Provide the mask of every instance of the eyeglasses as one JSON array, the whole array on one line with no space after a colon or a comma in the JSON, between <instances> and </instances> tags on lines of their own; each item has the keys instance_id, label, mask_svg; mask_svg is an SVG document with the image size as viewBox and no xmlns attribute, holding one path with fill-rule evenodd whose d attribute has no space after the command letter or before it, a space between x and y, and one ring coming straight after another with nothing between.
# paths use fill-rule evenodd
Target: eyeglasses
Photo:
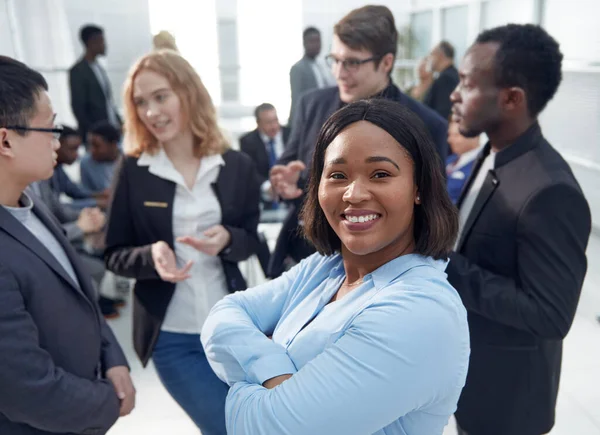
<instances>
[{"instance_id":1,"label":"eyeglasses","mask_svg":"<svg viewBox=\"0 0 600 435\"><path fill-rule=\"evenodd\" d=\"M325 57L327 64L331 67L336 66L341 63L342 67L348 72L355 72L359 69L361 65L373 61L378 61L381 57L372 57L362 60L350 58L350 59L341 60L330 54Z\"/></svg>"},{"instance_id":2,"label":"eyeglasses","mask_svg":"<svg viewBox=\"0 0 600 435\"><path fill-rule=\"evenodd\" d=\"M45 128L39 128L20 126L9 126L4 128L9 130L20 131L31 131L51 133L53 134L54 139L59 139L63 132L63 127Z\"/></svg>"}]
</instances>

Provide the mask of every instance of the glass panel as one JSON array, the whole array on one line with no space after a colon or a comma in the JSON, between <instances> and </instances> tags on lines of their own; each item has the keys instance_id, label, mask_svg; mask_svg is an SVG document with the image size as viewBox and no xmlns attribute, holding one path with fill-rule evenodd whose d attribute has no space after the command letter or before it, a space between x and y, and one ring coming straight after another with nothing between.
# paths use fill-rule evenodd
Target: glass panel
<instances>
[{"instance_id":1,"label":"glass panel","mask_svg":"<svg viewBox=\"0 0 600 435\"><path fill-rule=\"evenodd\" d=\"M455 63L459 63L467 49L470 41L468 41L468 6L463 6L442 9L442 38L452 44L455 50Z\"/></svg>"},{"instance_id":2,"label":"glass panel","mask_svg":"<svg viewBox=\"0 0 600 435\"><path fill-rule=\"evenodd\" d=\"M427 56L432 46L431 36L432 34L433 14L432 10L413 14L411 17L411 32L412 40L410 54L412 59L418 59Z\"/></svg>"}]
</instances>

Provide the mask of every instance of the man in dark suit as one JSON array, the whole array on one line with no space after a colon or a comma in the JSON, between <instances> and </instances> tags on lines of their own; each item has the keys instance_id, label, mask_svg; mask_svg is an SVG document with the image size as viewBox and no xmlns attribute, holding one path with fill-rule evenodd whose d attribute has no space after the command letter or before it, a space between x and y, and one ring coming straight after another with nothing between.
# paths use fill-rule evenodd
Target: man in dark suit
<instances>
[{"instance_id":1,"label":"man in dark suit","mask_svg":"<svg viewBox=\"0 0 600 435\"><path fill-rule=\"evenodd\" d=\"M127 415L134 408L135 394L125 357L113 334L101 316L91 279L50 211L25 188L30 184L51 177L56 159L59 129L53 126L55 117L47 91L47 84L40 74L9 58L0 57L0 356L0 433L14 435L75 434L100 435L106 433L120 415Z\"/></svg>"},{"instance_id":2,"label":"man in dark suit","mask_svg":"<svg viewBox=\"0 0 600 435\"><path fill-rule=\"evenodd\" d=\"M71 95L71 106L78 123L78 127L84 141L87 141L87 132L92 125L99 121L108 121L117 128L121 128L122 123L113 101L111 86L107 73L98 60L98 56L106 56L106 45L102 28L94 25L86 25L80 31L80 38L85 48L85 55L69 70L69 79Z\"/></svg>"},{"instance_id":3,"label":"man in dark suit","mask_svg":"<svg viewBox=\"0 0 600 435\"><path fill-rule=\"evenodd\" d=\"M587 266L585 253L591 229L590 210L582 192L567 163L542 135L537 117L555 93L561 80L562 55L556 42L541 27L530 25L508 25L483 32L466 54L460 68L461 81L453 95L453 120L458 121L462 135L473 137L485 131L489 139L458 202L460 214L459 241L447 268L449 281L458 291L468 312L471 338L471 355L468 377L458 405L456 419L463 435L538 435L547 433L553 428L561 364L562 342L572 324Z\"/></svg>"},{"instance_id":4,"label":"man in dark suit","mask_svg":"<svg viewBox=\"0 0 600 435\"><path fill-rule=\"evenodd\" d=\"M394 18L390 10L383 6L365 6L351 12L335 25L332 49L327 58L331 64L338 86L310 92L301 98L292 126L292 132L287 147L277 166L272 169L270 178L274 190L280 198L294 202L293 206L283 226L271 262L269 275L278 276L283 270L283 264L289 254L296 262L315 252L314 248L307 243L298 230L298 212L303 200L303 188L309 175L308 171L319 131L327 118L344 105L351 102L370 97L386 98L400 103L412 110L425 122L440 155L439 166L442 171L448 145L446 139L448 123L435 112L402 93L392 82L390 76L394 63L397 46L397 34Z\"/></svg>"},{"instance_id":5,"label":"man in dark suit","mask_svg":"<svg viewBox=\"0 0 600 435\"><path fill-rule=\"evenodd\" d=\"M261 202L265 210L272 210L277 208L278 203L269 200L270 192L269 172L276 163L283 153L290 134L289 128L280 125L275 107L268 103L263 103L256 108L254 113L258 128L240 137L240 145L241 151L247 154L254 161L261 184L261 191L265 192L261 197ZM260 244L256 253L264 273L268 277L268 267L271 254L266 240L263 235L259 233Z\"/></svg>"},{"instance_id":6,"label":"man in dark suit","mask_svg":"<svg viewBox=\"0 0 600 435\"><path fill-rule=\"evenodd\" d=\"M303 94L314 89L321 89L333 85L333 79L330 72L316 59L321 51L321 33L316 27L308 27L303 32L303 38L304 56L298 62L294 64L290 70L291 104L288 124L291 124L297 104Z\"/></svg>"},{"instance_id":7,"label":"man in dark suit","mask_svg":"<svg viewBox=\"0 0 600 435\"><path fill-rule=\"evenodd\" d=\"M258 172L261 183L268 181L270 170L276 163L283 153L290 134L289 128L280 125L276 110L274 106L268 103L263 103L256 108L254 112L257 125L256 129L244 135L240 138L240 145L241 151L251 157L255 164Z\"/></svg>"},{"instance_id":8,"label":"man in dark suit","mask_svg":"<svg viewBox=\"0 0 600 435\"><path fill-rule=\"evenodd\" d=\"M453 46L448 41L442 41L433 49L429 57L431 62L431 67L438 75L423 99L424 104L437 112L442 117L447 120L450 115L452 105L450 99L451 94L459 83L458 71L454 65L454 59L455 51Z\"/></svg>"}]
</instances>

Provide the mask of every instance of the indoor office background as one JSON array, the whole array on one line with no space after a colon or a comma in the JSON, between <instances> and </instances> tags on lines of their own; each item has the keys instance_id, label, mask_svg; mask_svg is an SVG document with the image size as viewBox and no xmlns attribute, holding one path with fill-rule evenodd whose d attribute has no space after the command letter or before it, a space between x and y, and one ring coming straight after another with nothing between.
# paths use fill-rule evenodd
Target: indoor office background
<instances>
[{"instance_id":1,"label":"indoor office background","mask_svg":"<svg viewBox=\"0 0 600 435\"><path fill-rule=\"evenodd\" d=\"M362 0L107 0L92 2L85 0L0 0L0 54L16 57L42 72L48 81L59 122L75 125L69 102L68 71L82 53L77 31L85 23L95 23L104 27L108 50L104 63L114 89L113 94L118 97L128 70L135 59L151 49L152 35L165 29L174 34L181 52L197 69L217 105L222 125L228 132L235 147L238 135L255 127L252 111L255 106L265 101L274 104L284 124L290 107L289 69L303 55L301 32L309 24L321 29L323 40L322 58L327 52L331 41L333 24L350 10L368 3ZM562 153L573 169L591 206L594 230L588 250L588 272L575 322L565 342L562 378L554 435L600 435L600 324L595 320L600 311L600 126L600 29L597 25L600 8L600 0L381 0L374 2L391 7L401 36L394 79L404 89L412 83L417 62L440 40L446 39L456 47L458 61L481 30L512 22L541 24L557 39L565 56L562 86L541 117L541 125L548 140ZM137 390L137 407L132 415L120 420L109 435L196 434L197 430L167 394L151 366L144 371L134 355L131 340L131 318L129 304L124 315L111 323L128 353ZM276 227L264 227L270 237L278 232ZM456 434L452 422L444 434Z\"/></svg>"}]
</instances>

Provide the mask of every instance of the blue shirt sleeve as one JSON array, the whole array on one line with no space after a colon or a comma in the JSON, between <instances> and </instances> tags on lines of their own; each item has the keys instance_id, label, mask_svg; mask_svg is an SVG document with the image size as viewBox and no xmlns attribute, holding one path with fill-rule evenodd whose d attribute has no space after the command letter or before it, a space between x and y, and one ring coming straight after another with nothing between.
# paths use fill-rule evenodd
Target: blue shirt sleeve
<instances>
[{"instance_id":1,"label":"blue shirt sleeve","mask_svg":"<svg viewBox=\"0 0 600 435\"><path fill-rule=\"evenodd\" d=\"M226 406L227 433L231 435L312 434L329 434L362 435L374 433L412 411L422 409L447 397L447 407L455 406L466 376L469 349L466 318L457 306L441 302L424 291L412 291L403 288L398 294L364 310L338 340L278 387L270 390L247 381L238 382L229 391ZM442 433L445 423L432 418L425 433Z\"/></svg>"},{"instance_id":2,"label":"blue shirt sleeve","mask_svg":"<svg viewBox=\"0 0 600 435\"><path fill-rule=\"evenodd\" d=\"M285 304L292 291L294 280L305 263L301 263L278 278L251 289L227 296L214 306L202 329L201 338L209 363L219 378L230 385L242 381L261 385L267 380L283 374L292 374L296 372L296 368L282 345L275 343L269 338L282 315Z\"/></svg>"}]
</instances>

